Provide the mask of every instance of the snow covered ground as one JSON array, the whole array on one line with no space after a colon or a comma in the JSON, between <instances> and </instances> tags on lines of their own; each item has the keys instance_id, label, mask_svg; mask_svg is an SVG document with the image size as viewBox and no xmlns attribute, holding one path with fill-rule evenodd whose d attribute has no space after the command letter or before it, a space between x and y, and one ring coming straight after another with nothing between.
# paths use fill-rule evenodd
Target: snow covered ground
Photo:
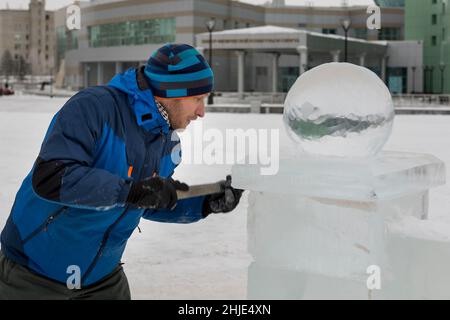
<instances>
[{"instance_id":1,"label":"snow covered ground","mask_svg":"<svg viewBox=\"0 0 450 320\"><path fill-rule=\"evenodd\" d=\"M173 225L156 223L143 220L141 224L142 233L135 233L129 243L124 257L125 267L131 286L133 297L137 299L246 299L247 267L251 261L246 249L246 213L247 199L246 195L235 212L225 215L217 215L193 225ZM24 96L0 97L0 227L6 222L16 192L22 180L30 169L38 153L43 136L53 115L64 103L67 99ZM394 132L385 149L392 150L430 153L445 161L450 169L450 116L398 116L395 121ZM290 148L290 142L283 129L280 115L228 114L207 114L204 124L206 128L217 128L223 131L229 128L280 128L281 149ZM211 182L222 179L230 172L230 167L211 167L204 165L181 165L176 171L176 178L192 184ZM430 202L430 222L438 226L450 225L450 185L432 190Z\"/></svg>"}]
</instances>

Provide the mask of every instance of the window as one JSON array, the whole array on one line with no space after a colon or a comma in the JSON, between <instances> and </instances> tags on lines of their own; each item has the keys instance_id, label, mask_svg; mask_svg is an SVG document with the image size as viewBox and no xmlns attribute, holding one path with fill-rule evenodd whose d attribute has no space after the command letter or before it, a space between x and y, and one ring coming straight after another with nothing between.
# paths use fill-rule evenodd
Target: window
<instances>
[{"instance_id":1,"label":"window","mask_svg":"<svg viewBox=\"0 0 450 320\"><path fill-rule=\"evenodd\" d=\"M323 28L322 31L323 34L336 34L337 32L337 30L333 28Z\"/></svg>"},{"instance_id":2,"label":"window","mask_svg":"<svg viewBox=\"0 0 450 320\"><path fill-rule=\"evenodd\" d=\"M383 28L378 31L378 39L381 40L401 40L401 30L400 28L388 27L387 28Z\"/></svg>"},{"instance_id":3,"label":"window","mask_svg":"<svg viewBox=\"0 0 450 320\"><path fill-rule=\"evenodd\" d=\"M234 26L235 29L238 29L239 27L239 22L237 21L235 21Z\"/></svg>"},{"instance_id":4,"label":"window","mask_svg":"<svg viewBox=\"0 0 450 320\"><path fill-rule=\"evenodd\" d=\"M176 30L175 18L164 18L162 19L156 19L136 21L128 21L119 23L98 25L94 26L88 26L88 31L89 47L95 47L129 46L132 45L157 44L171 42L175 42Z\"/></svg>"},{"instance_id":5,"label":"window","mask_svg":"<svg viewBox=\"0 0 450 320\"><path fill-rule=\"evenodd\" d=\"M437 16L438 15L434 14L432 16L432 25L436 25L437 23Z\"/></svg>"},{"instance_id":6,"label":"window","mask_svg":"<svg viewBox=\"0 0 450 320\"><path fill-rule=\"evenodd\" d=\"M436 46L437 44L437 37L436 36L432 36L431 43L432 46Z\"/></svg>"},{"instance_id":7,"label":"window","mask_svg":"<svg viewBox=\"0 0 450 320\"><path fill-rule=\"evenodd\" d=\"M66 27L64 26L60 26L56 28L56 62L58 66L59 66L62 59L64 58L67 46L66 40L67 41L66 31Z\"/></svg>"},{"instance_id":8,"label":"window","mask_svg":"<svg viewBox=\"0 0 450 320\"><path fill-rule=\"evenodd\" d=\"M66 42L67 50L73 50L78 49L78 38L79 30L71 30L66 32Z\"/></svg>"},{"instance_id":9,"label":"window","mask_svg":"<svg viewBox=\"0 0 450 320\"><path fill-rule=\"evenodd\" d=\"M389 89L391 93L396 94L407 93L407 68L395 67L397 68L387 68L387 84Z\"/></svg>"}]
</instances>

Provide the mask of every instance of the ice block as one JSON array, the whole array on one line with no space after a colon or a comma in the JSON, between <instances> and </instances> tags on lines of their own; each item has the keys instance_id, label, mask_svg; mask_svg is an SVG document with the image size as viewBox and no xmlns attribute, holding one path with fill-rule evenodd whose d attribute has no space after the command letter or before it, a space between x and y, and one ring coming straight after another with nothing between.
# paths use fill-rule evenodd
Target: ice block
<instances>
[{"instance_id":1,"label":"ice block","mask_svg":"<svg viewBox=\"0 0 450 320\"><path fill-rule=\"evenodd\" d=\"M450 298L450 292L439 278L450 284L450 276L443 274L444 270L450 270L450 236L446 238L445 231L434 232L434 226L427 221L428 211L428 195L431 188L445 184L445 166L442 161L431 155L395 152L382 152L377 157L363 160L314 156L293 157L281 159L278 175L262 176L257 165L237 165L233 167L233 186L250 191L248 213L248 240L249 250L254 260L249 269L249 299L327 299ZM367 283L369 266L379 266L381 278L381 290L370 289Z\"/></svg>"}]
</instances>

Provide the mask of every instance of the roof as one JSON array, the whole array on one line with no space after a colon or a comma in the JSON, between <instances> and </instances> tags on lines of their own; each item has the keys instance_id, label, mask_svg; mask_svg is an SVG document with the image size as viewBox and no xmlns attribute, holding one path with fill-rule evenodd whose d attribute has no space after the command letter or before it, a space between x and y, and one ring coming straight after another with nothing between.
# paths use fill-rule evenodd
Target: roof
<instances>
[{"instance_id":1,"label":"roof","mask_svg":"<svg viewBox=\"0 0 450 320\"><path fill-rule=\"evenodd\" d=\"M268 25L262 26L246 28L225 30L223 31L214 32L214 35L233 35L250 34L255 35L260 34L258 35L269 34L284 34L288 33L293 34L297 34L306 32L307 31L291 28L281 27L277 26Z\"/></svg>"},{"instance_id":2,"label":"roof","mask_svg":"<svg viewBox=\"0 0 450 320\"><path fill-rule=\"evenodd\" d=\"M289 28L270 25L265 25L267 26L262 26L246 28L226 30L222 31L215 32L212 34L216 37L219 36L238 36L247 35L251 36L260 35L295 35L306 34L317 37L329 38L330 39L344 40L346 38L340 35L326 34L299 29ZM348 37L348 40L352 42L358 42L379 45L386 46L388 42L384 41L369 41L362 39ZM209 33L202 33L201 36L207 35Z\"/></svg>"},{"instance_id":3,"label":"roof","mask_svg":"<svg viewBox=\"0 0 450 320\"><path fill-rule=\"evenodd\" d=\"M319 7L341 7L350 6L348 7L357 6L366 6L375 5L375 0L344 0L346 1L340 0L285 0L286 6L296 6ZM238 0L242 2L259 5L264 5L266 4L270 6L273 1L267 0Z\"/></svg>"}]
</instances>

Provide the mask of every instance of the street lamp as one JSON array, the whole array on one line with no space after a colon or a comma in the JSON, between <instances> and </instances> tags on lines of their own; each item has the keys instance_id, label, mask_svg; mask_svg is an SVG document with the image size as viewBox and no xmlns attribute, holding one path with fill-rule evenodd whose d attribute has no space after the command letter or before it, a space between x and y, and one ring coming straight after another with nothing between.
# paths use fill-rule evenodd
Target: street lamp
<instances>
[{"instance_id":1,"label":"street lamp","mask_svg":"<svg viewBox=\"0 0 450 320\"><path fill-rule=\"evenodd\" d=\"M415 86L416 88L415 84L416 72L416 67L414 66L412 67L413 77L413 84L412 93L415 94Z\"/></svg>"},{"instance_id":2,"label":"street lamp","mask_svg":"<svg viewBox=\"0 0 450 320\"><path fill-rule=\"evenodd\" d=\"M206 27L209 33L209 62L211 69L213 69L212 50L212 34L214 30L216 25L216 21L215 18L211 18L205 23L206 25ZM211 92L208 98L208 105L213 105L214 103L214 92Z\"/></svg>"},{"instance_id":3,"label":"street lamp","mask_svg":"<svg viewBox=\"0 0 450 320\"><path fill-rule=\"evenodd\" d=\"M445 93L444 92L444 73L446 66L444 62L441 62L439 68L441 72L441 94Z\"/></svg>"},{"instance_id":4,"label":"street lamp","mask_svg":"<svg viewBox=\"0 0 450 320\"><path fill-rule=\"evenodd\" d=\"M53 98L53 84L54 80L53 75L54 70L55 69L51 68L50 79L50 97Z\"/></svg>"},{"instance_id":5,"label":"street lamp","mask_svg":"<svg viewBox=\"0 0 450 320\"><path fill-rule=\"evenodd\" d=\"M16 58L17 69L19 80L20 82L21 76L21 61L20 56L22 55L19 55L17 59ZM16 44L16 45L20 46L21 35L16 33L14 37L17 43ZM18 46L17 48L19 48Z\"/></svg>"},{"instance_id":6,"label":"street lamp","mask_svg":"<svg viewBox=\"0 0 450 320\"><path fill-rule=\"evenodd\" d=\"M351 23L350 19L343 19L341 22L342 27L345 33L345 43L344 58L344 62L348 62L348 34L351 24Z\"/></svg>"},{"instance_id":7,"label":"street lamp","mask_svg":"<svg viewBox=\"0 0 450 320\"><path fill-rule=\"evenodd\" d=\"M430 72L430 93L433 94L434 92L434 66L430 66L429 68Z\"/></svg>"}]
</instances>

